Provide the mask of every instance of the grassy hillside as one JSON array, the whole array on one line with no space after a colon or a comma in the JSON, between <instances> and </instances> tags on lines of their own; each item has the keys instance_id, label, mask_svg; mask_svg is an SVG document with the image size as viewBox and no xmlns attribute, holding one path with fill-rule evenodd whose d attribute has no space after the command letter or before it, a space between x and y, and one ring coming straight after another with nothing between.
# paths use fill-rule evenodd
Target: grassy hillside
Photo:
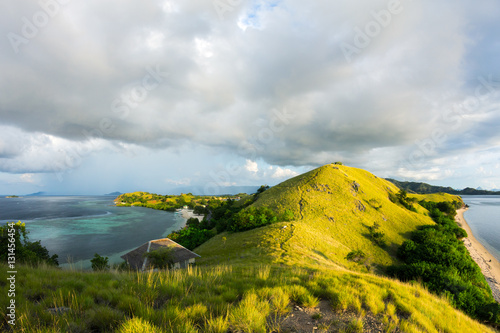
<instances>
[{"instance_id":1,"label":"grassy hillside","mask_svg":"<svg viewBox=\"0 0 500 333\"><path fill-rule=\"evenodd\" d=\"M341 267L361 271L373 270L380 266L386 266L395 263L395 252L411 231L422 225L433 225L432 219L425 215L427 211L415 203L418 214L390 201L388 193L396 193L400 190L393 184L364 170L334 164L324 166L286 181L269 189L260 195L253 205L259 207L269 207L281 214L286 209L292 210L295 221L280 223L242 233L220 234L195 250L202 256L200 263L211 264L216 263L253 261L257 257L259 261L292 265L301 265ZM387 246L381 248L370 239L369 229L375 222L380 225L379 230L385 234ZM354 250L361 250L369 255L364 266L345 259L348 253ZM455 196L434 194L429 200L445 201L450 200L461 200Z\"/></svg>"},{"instance_id":2,"label":"grassy hillside","mask_svg":"<svg viewBox=\"0 0 500 333\"><path fill-rule=\"evenodd\" d=\"M62 271L47 267L18 267L16 307L17 313L15 332L121 332L126 333L157 332L193 333L202 332L298 332L313 332L313 326L316 332L361 332L382 329L387 332L494 332L489 328L480 324L450 306L447 301L432 295L418 285L405 284L373 275L328 269L310 269L260 265L232 266L219 266L153 273L119 273L115 271L100 273L72 271ZM0 324L0 331L7 331L6 317L7 297L1 297L0 302L3 320ZM7 266L0 265L0 281L6 281ZM2 282L0 292L7 294L6 283Z\"/></svg>"}]
</instances>

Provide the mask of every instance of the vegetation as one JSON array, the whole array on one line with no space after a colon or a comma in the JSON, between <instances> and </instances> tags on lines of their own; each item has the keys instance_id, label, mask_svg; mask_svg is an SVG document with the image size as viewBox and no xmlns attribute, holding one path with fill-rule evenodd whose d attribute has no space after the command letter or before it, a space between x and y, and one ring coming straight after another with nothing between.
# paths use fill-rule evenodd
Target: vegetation
<instances>
[{"instance_id":1,"label":"vegetation","mask_svg":"<svg viewBox=\"0 0 500 333\"><path fill-rule=\"evenodd\" d=\"M417 212L416 208L413 205L414 202L416 202L416 199L407 196L407 192L404 190L400 190L397 194L389 193L389 199L394 203L400 204L407 209L414 212Z\"/></svg>"},{"instance_id":2,"label":"vegetation","mask_svg":"<svg viewBox=\"0 0 500 333\"><path fill-rule=\"evenodd\" d=\"M215 236L216 232L212 230L203 229L199 224L197 225L193 224L185 228L175 231L168 235L167 237L188 249L192 250L205 242L209 239Z\"/></svg>"},{"instance_id":3,"label":"vegetation","mask_svg":"<svg viewBox=\"0 0 500 333\"><path fill-rule=\"evenodd\" d=\"M370 237L373 242L377 245L381 247L382 247L386 246L385 233L381 231L379 231L380 229L380 225L376 221L373 226L369 226L368 228Z\"/></svg>"},{"instance_id":4,"label":"vegetation","mask_svg":"<svg viewBox=\"0 0 500 333\"><path fill-rule=\"evenodd\" d=\"M404 242L398 251L398 256L404 264L390 267L389 272L403 281L418 280L432 291L447 297L453 305L474 317L496 325L500 325L500 306L493 298L488 285L480 269L469 255L464 245L460 240L467 236L466 232L456 224L452 218L455 214L455 208L452 203L446 202L439 203L422 201L420 204L428 209L431 216L437 225L423 227L412 233L411 239Z\"/></svg>"},{"instance_id":5,"label":"vegetation","mask_svg":"<svg viewBox=\"0 0 500 333\"><path fill-rule=\"evenodd\" d=\"M17 319L13 332L228 332L263 332L280 331L281 318L289 313L295 305L305 308L316 306L319 300L327 301L333 310L333 319L318 318L318 327L329 327L329 332L358 330L367 324L362 320L367 314L385 331L424 332L494 332L451 307L446 299L433 296L420 285L403 283L377 276L339 270L285 267L275 265L217 266L197 267L187 269L145 273L108 271L102 272L61 271L47 266L36 268L22 266L18 267L16 298ZM0 312L5 319L8 298L3 296L0 300ZM3 320L0 324L0 331L10 330L7 323ZM2 284L0 290L5 295L7 286ZM6 272L6 267L0 263L0 272Z\"/></svg>"},{"instance_id":6,"label":"vegetation","mask_svg":"<svg viewBox=\"0 0 500 333\"><path fill-rule=\"evenodd\" d=\"M172 248L163 247L158 249L151 251L145 254L149 261L152 266L159 269L168 269L172 267L174 263L173 250Z\"/></svg>"},{"instance_id":7,"label":"vegetation","mask_svg":"<svg viewBox=\"0 0 500 333\"><path fill-rule=\"evenodd\" d=\"M232 200L240 198L240 195L213 196L197 196L190 193L178 195L162 195L145 192L134 192L132 193L128 193L122 194L115 199L116 205L126 207L134 206L139 207L144 207L161 210L172 211L182 208L186 206L192 209L196 209L195 214L205 214L204 207L209 201L219 201Z\"/></svg>"},{"instance_id":8,"label":"vegetation","mask_svg":"<svg viewBox=\"0 0 500 333\"><path fill-rule=\"evenodd\" d=\"M205 213L205 217L201 222L196 218L190 218L186 223L186 227L171 233L168 237L185 247L191 250L199 246L217 234L225 231L234 232L246 231L278 222L294 220L294 214L289 210L285 210L282 214L278 215L272 210L266 207L261 207L257 208L251 205L256 201L259 195L270 187L263 184L254 196L247 196L245 202L239 202L231 199L221 200L214 199L209 200L206 208L198 208L197 211Z\"/></svg>"},{"instance_id":9,"label":"vegetation","mask_svg":"<svg viewBox=\"0 0 500 333\"><path fill-rule=\"evenodd\" d=\"M48 250L43 246L42 246L40 241L29 242L28 233L25 224L19 221L18 223L10 222L0 227L0 259L3 263L8 262L9 254L13 254L15 259L15 264L22 263L33 265L37 265L41 263L45 263L49 265L58 266L58 255L56 254L50 256Z\"/></svg>"},{"instance_id":10,"label":"vegetation","mask_svg":"<svg viewBox=\"0 0 500 333\"><path fill-rule=\"evenodd\" d=\"M386 179L396 185L401 189L405 190L411 193L429 194L436 193L445 193L457 195L499 195L500 192L496 191L492 191L476 189L468 187L462 190L457 190L450 187L446 187L430 185L426 183L416 182L402 182L392 179Z\"/></svg>"},{"instance_id":11,"label":"vegetation","mask_svg":"<svg viewBox=\"0 0 500 333\"><path fill-rule=\"evenodd\" d=\"M361 250L353 250L347 254L346 259L351 261L358 262L359 262L365 259L366 258L366 254Z\"/></svg>"},{"instance_id":12,"label":"vegetation","mask_svg":"<svg viewBox=\"0 0 500 333\"><path fill-rule=\"evenodd\" d=\"M108 257L103 257L96 253L95 254L93 259L91 259L91 266L93 271L101 271L106 270L110 268L108 261Z\"/></svg>"}]
</instances>

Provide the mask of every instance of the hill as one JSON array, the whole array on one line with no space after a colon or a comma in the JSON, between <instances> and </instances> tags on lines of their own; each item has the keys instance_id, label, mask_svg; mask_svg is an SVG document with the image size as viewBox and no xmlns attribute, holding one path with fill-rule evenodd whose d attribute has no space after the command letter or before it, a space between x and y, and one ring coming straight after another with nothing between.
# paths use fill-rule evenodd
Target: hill
<instances>
[{"instance_id":1,"label":"hill","mask_svg":"<svg viewBox=\"0 0 500 333\"><path fill-rule=\"evenodd\" d=\"M252 205L256 207L269 207L281 215L287 209L293 212L294 220L275 224L243 233L221 234L196 249L203 259L199 262L213 264L222 260L233 262L245 262L256 259L270 263L339 267L366 272L374 269L378 272L381 267L396 263L396 251L410 232L420 226L434 224L431 218L423 214L426 210L415 204L420 213L411 211L400 205L391 202L389 195L398 193L399 189L395 185L364 170L334 164L321 167L283 182L262 193ZM378 231L385 234L387 246L381 247L372 241L369 230L376 222L380 226ZM363 266L347 260L346 255L353 250L361 250L370 255ZM459 201L458 196L452 199ZM225 237L225 242L220 241Z\"/></svg>"},{"instance_id":2,"label":"hill","mask_svg":"<svg viewBox=\"0 0 500 333\"><path fill-rule=\"evenodd\" d=\"M396 250L418 227L436 225L425 208L417 204L417 200L461 202L460 197L444 194L402 196L395 185L366 171L339 165L327 165L286 181L258 194L237 201L227 200L223 202L245 210L267 208L279 215L288 213L288 220L241 232L222 232L194 250L202 256L195 267L190 269L142 273L121 271L97 272L62 271L47 267L17 266L16 293L17 324L14 331L173 332L380 332L494 332L490 328L479 323L452 307L448 298L432 295L417 282L403 283L380 275L386 266L397 263ZM197 200L194 196L162 197L143 192L121 195L118 201L136 205L189 204ZM349 254L359 249L368 256L364 260L356 262L345 259ZM6 319L8 300L5 296L0 302L2 316ZM0 292L7 295L9 284L0 284ZM0 264L0 272L8 272L6 264ZM0 330L8 328L4 320ZM376 232L383 236L383 242L376 236Z\"/></svg>"},{"instance_id":3,"label":"hill","mask_svg":"<svg viewBox=\"0 0 500 333\"><path fill-rule=\"evenodd\" d=\"M425 183L419 182L411 182L405 181L403 182L392 179L386 179L395 184L398 188L403 189L411 193L427 194L440 193L445 193L457 195L500 195L500 191L491 191L480 189L476 189L468 187L464 189L460 190L454 189L450 187L436 186Z\"/></svg>"}]
</instances>

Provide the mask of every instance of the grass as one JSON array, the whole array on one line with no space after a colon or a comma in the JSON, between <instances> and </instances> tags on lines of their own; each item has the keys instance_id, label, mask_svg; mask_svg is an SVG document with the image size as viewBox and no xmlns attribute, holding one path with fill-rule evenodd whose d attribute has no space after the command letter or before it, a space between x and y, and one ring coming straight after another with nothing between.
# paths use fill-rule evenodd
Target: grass
<instances>
[{"instance_id":1,"label":"grass","mask_svg":"<svg viewBox=\"0 0 500 333\"><path fill-rule=\"evenodd\" d=\"M374 314L387 330L399 329L411 331L446 332L487 332L491 330L452 308L446 300L432 295L419 285L406 284L374 275L329 269L314 269L282 267L278 265L261 265L249 270L247 266L227 266L199 267L182 270L151 273L87 272L63 271L48 267L33 268L25 266L18 267L17 294L17 322L14 332L91 331L141 332L225 332L229 329L244 332L266 332L272 329L279 331L282 316L289 312L294 303L306 307L316 307L319 300L325 300L340 313L346 310L352 311L354 320L348 325L354 333L360 326L364 315L368 312ZM33 289L42 287L44 292L33 299ZM68 308L60 313L49 312L48 308ZM259 278L255 272L268 271L266 279ZM5 311L7 299L1 298L1 311ZM8 267L1 265L0 272L6 272ZM2 285L0 292L6 293L6 285ZM73 290L75 283L80 286L78 291ZM5 321L0 330L6 329Z\"/></svg>"}]
</instances>

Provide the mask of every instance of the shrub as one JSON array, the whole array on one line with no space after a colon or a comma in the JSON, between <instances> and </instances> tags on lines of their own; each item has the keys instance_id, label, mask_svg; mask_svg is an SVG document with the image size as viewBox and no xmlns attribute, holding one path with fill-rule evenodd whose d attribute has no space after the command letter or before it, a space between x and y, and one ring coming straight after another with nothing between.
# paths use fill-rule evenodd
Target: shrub
<instances>
[{"instance_id":1,"label":"shrub","mask_svg":"<svg viewBox=\"0 0 500 333\"><path fill-rule=\"evenodd\" d=\"M431 291L447 296L454 306L474 317L493 322L499 324L500 305L490 307L494 302L491 292L480 269L470 256L460 239L468 235L451 218L454 214L449 211L453 204L442 204L422 201L421 205L430 211L430 215L437 224L433 226L425 226L412 233L411 240L404 241L398 250L398 256L405 264L397 266L392 266L388 269L388 273L404 281L419 280Z\"/></svg>"},{"instance_id":2,"label":"shrub","mask_svg":"<svg viewBox=\"0 0 500 333\"><path fill-rule=\"evenodd\" d=\"M186 228L175 231L168 235L167 237L171 239L190 250L192 250L208 240L217 234L213 230L201 229L195 226L191 226Z\"/></svg>"},{"instance_id":3,"label":"shrub","mask_svg":"<svg viewBox=\"0 0 500 333\"><path fill-rule=\"evenodd\" d=\"M40 263L45 263L54 266L58 266L58 255L56 254L50 256L48 250L43 246L42 246L40 241L31 242L28 238L28 232L24 223L20 221L16 223L12 222L7 222L4 226L0 226L0 260L4 262L8 262L9 253L13 253L15 250L15 259L17 263L24 263L32 265L37 265ZM12 248L11 244L15 244L15 248Z\"/></svg>"},{"instance_id":4,"label":"shrub","mask_svg":"<svg viewBox=\"0 0 500 333\"><path fill-rule=\"evenodd\" d=\"M101 271L109 269L110 267L108 263L108 257L103 257L95 253L94 257L95 258L91 259L91 266L94 272L95 271Z\"/></svg>"},{"instance_id":5,"label":"shrub","mask_svg":"<svg viewBox=\"0 0 500 333\"><path fill-rule=\"evenodd\" d=\"M359 262L366 258L366 254L361 250L353 250L347 254L346 259L350 261L356 262L360 263Z\"/></svg>"},{"instance_id":6,"label":"shrub","mask_svg":"<svg viewBox=\"0 0 500 333\"><path fill-rule=\"evenodd\" d=\"M381 231L379 231L380 227L380 225L376 221L373 226L369 226L368 228L370 237L375 244L383 248L386 244L385 239L385 233Z\"/></svg>"},{"instance_id":7,"label":"shrub","mask_svg":"<svg viewBox=\"0 0 500 333\"><path fill-rule=\"evenodd\" d=\"M151 266L161 269L166 269L170 268L174 263L173 248L167 247L163 247L158 249L157 249L144 254L145 258L146 256L150 262Z\"/></svg>"},{"instance_id":8,"label":"shrub","mask_svg":"<svg viewBox=\"0 0 500 333\"><path fill-rule=\"evenodd\" d=\"M270 209L266 207L257 208L255 207L249 207L249 208L242 210L235 215L232 220L232 223L230 223L230 229L234 231L241 231L248 230L267 225L273 223L277 222L277 218L274 212Z\"/></svg>"}]
</instances>

